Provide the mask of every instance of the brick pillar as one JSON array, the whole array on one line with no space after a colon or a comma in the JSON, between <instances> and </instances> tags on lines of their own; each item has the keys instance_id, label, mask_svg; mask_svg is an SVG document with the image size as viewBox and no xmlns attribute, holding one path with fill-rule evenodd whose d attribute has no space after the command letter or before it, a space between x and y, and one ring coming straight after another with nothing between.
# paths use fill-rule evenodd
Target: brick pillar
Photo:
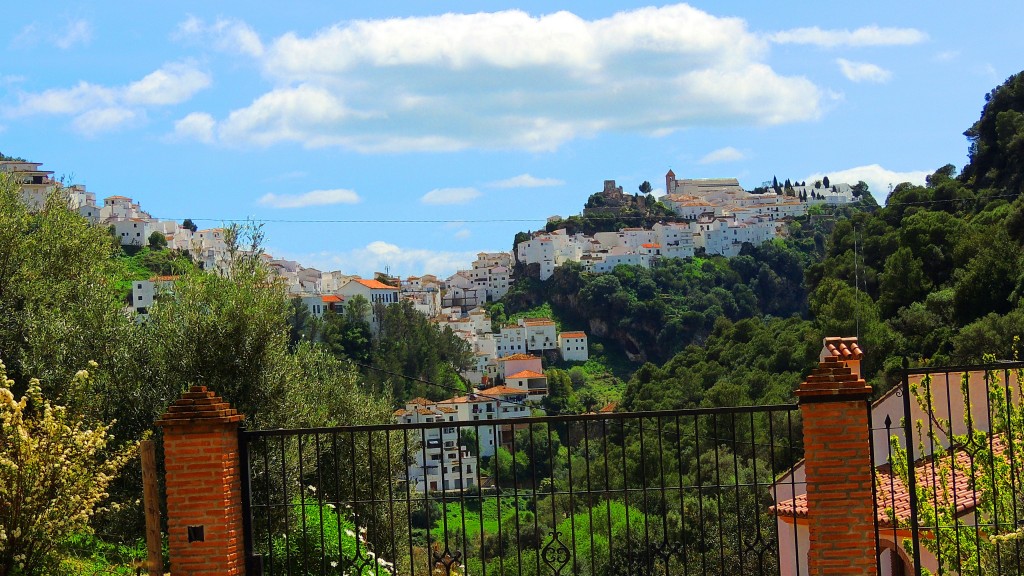
<instances>
[{"instance_id":1,"label":"brick pillar","mask_svg":"<svg viewBox=\"0 0 1024 576\"><path fill-rule=\"evenodd\" d=\"M872 389L841 357L824 354L818 366L797 391L803 420L809 535L808 567L810 576L876 575L876 563L873 483L867 401Z\"/></svg>"},{"instance_id":2,"label":"brick pillar","mask_svg":"<svg viewBox=\"0 0 1024 576\"><path fill-rule=\"evenodd\" d=\"M238 428L244 417L214 393L201 386L194 386L174 403L157 423L163 429L166 478L170 562L172 576L244 576L245 560L243 543Z\"/></svg>"}]
</instances>

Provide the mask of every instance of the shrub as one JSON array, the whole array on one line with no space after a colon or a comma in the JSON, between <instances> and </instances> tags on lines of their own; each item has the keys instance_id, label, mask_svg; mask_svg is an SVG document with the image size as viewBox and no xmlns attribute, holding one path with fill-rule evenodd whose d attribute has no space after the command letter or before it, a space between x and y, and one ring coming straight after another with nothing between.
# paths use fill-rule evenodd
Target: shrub
<instances>
[{"instance_id":1,"label":"shrub","mask_svg":"<svg viewBox=\"0 0 1024 576\"><path fill-rule=\"evenodd\" d=\"M90 428L81 418L70 414L66 407L53 405L42 396L38 380L32 378L25 394L17 402L11 390L15 383L7 378L6 367L0 361L0 576L23 576L54 573L59 562L59 547L70 534L90 533L89 521L105 497L108 484L135 453L136 444L130 443L116 450L108 448L113 438L108 432L110 424L98 424ZM72 389L87 389L90 378L88 370L80 370L72 379Z\"/></svg>"}]
</instances>

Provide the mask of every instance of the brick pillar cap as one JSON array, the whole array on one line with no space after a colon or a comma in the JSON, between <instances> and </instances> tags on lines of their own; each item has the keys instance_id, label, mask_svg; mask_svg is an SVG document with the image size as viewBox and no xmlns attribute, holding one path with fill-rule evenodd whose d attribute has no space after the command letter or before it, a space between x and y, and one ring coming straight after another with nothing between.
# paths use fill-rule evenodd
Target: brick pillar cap
<instances>
[{"instance_id":1,"label":"brick pillar cap","mask_svg":"<svg viewBox=\"0 0 1024 576\"><path fill-rule=\"evenodd\" d=\"M830 356L823 359L796 391L796 396L805 401L812 398L819 401L831 396L841 396L845 399L861 397L866 399L872 392L872 387L856 374L837 356Z\"/></svg>"},{"instance_id":2,"label":"brick pillar cap","mask_svg":"<svg viewBox=\"0 0 1024 576\"><path fill-rule=\"evenodd\" d=\"M181 397L170 406L167 411L156 423L160 427L179 426L199 423L210 424L230 424L244 421L244 415L240 414L219 396L204 386L191 386L188 392L183 393Z\"/></svg>"}]
</instances>

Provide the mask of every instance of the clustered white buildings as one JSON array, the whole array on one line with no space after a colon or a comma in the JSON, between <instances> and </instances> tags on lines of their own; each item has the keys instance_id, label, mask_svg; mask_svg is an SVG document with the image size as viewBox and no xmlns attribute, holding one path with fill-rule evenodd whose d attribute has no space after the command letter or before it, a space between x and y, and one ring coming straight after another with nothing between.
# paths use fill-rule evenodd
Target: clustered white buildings
<instances>
[{"instance_id":1,"label":"clustered white buildings","mask_svg":"<svg viewBox=\"0 0 1024 576\"><path fill-rule=\"evenodd\" d=\"M445 291L442 303L444 307L459 307L465 311L480 305L501 299L509 290L512 280L511 270L513 265L511 253L506 252L488 253L480 252L472 265L472 269L458 271L445 281Z\"/></svg>"},{"instance_id":2,"label":"clustered white buildings","mask_svg":"<svg viewBox=\"0 0 1024 576\"><path fill-rule=\"evenodd\" d=\"M507 372L503 384L475 390L469 394L435 402L422 398L410 400L405 407L394 412L398 422L409 424L440 423L449 425L424 429L418 447L410 456L412 461L408 468L408 478L411 489L435 491L459 490L478 486L481 479L477 457L487 458L494 455L498 447L511 448L515 431L522 428L514 420L531 416L527 400L538 400L547 395L547 380L542 371L541 357L520 354L503 359L504 368ZM465 426L464 422L491 422L491 424ZM463 431L474 432L467 437L463 435Z\"/></svg>"},{"instance_id":3,"label":"clustered white buildings","mask_svg":"<svg viewBox=\"0 0 1024 576\"><path fill-rule=\"evenodd\" d=\"M168 248L190 252L192 259L206 269L219 270L226 266L229 258L225 241L225 231L220 228L194 231L174 221L157 219L141 209L140 205L128 197L116 195L105 198L101 206L97 204L95 193L86 191L85 186L77 184L64 186L52 177L53 172L40 169L41 163L10 160L0 161L0 173L8 173L20 183L22 201L32 210L41 209L51 194L59 187L70 209L77 212L93 224L111 227L122 246L146 246L152 233L159 233L166 240Z\"/></svg>"},{"instance_id":4,"label":"clustered white buildings","mask_svg":"<svg viewBox=\"0 0 1024 576\"><path fill-rule=\"evenodd\" d=\"M778 195L773 190L766 193L753 193L743 190L736 179L676 179L671 169L666 176L666 195L660 200L687 221L676 223L657 223L652 229L625 228L615 232L600 232L591 236L583 234L569 235L564 229L538 233L516 245L516 254L520 264L539 264L541 281L550 278L556 267L569 261L581 263L586 271L597 273L611 272L618 265L636 265L649 267L657 258L692 257L699 249L710 255L737 256L744 242L756 245L777 237L787 219L804 215L811 204L842 204L854 201L853 190L848 184L838 184L825 188L810 186L793 188L795 196ZM605 194L613 193L616 189L614 181L605 181Z\"/></svg>"}]
</instances>

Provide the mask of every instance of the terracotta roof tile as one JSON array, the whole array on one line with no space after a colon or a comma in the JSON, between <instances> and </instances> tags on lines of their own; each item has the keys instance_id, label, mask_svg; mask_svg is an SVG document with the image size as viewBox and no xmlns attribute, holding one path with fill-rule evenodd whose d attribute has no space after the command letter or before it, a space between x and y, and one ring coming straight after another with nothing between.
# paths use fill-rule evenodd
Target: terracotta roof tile
<instances>
[{"instance_id":1,"label":"terracotta roof tile","mask_svg":"<svg viewBox=\"0 0 1024 576\"><path fill-rule=\"evenodd\" d=\"M949 453L936 459L930 457L919 460L915 466L915 475L919 489L937 493L940 500L948 503L950 498L955 500L957 515L973 510L976 506L979 492L971 488L971 475L964 472L971 468L971 456L963 450L956 450L954 454L956 463L951 470ZM876 499L879 526L890 528L894 525L889 511L893 513L898 521L907 521L910 516L910 502L909 491L903 481L893 473L889 464L876 467L876 477L878 481ZM770 507L776 516L808 518L807 496L804 494ZM1001 438L997 437L993 439L993 451L997 456L1005 450L1005 445ZM943 489L933 490L936 485L945 485L950 487L947 495L943 497Z\"/></svg>"},{"instance_id":2,"label":"terracotta roof tile","mask_svg":"<svg viewBox=\"0 0 1024 576\"><path fill-rule=\"evenodd\" d=\"M398 288L383 283L376 280L368 280L359 278L355 278L354 281L368 288L373 289L399 290Z\"/></svg>"},{"instance_id":3,"label":"terracotta roof tile","mask_svg":"<svg viewBox=\"0 0 1024 576\"><path fill-rule=\"evenodd\" d=\"M828 337L824 339L824 347L832 356L836 356L848 360L859 360L863 358L863 353L859 347L857 338L853 337L839 338L841 337Z\"/></svg>"},{"instance_id":4,"label":"terracotta roof tile","mask_svg":"<svg viewBox=\"0 0 1024 576\"><path fill-rule=\"evenodd\" d=\"M523 370L512 375L506 377L506 379L531 378L543 378L547 377L543 374L527 370Z\"/></svg>"},{"instance_id":5,"label":"terracotta roof tile","mask_svg":"<svg viewBox=\"0 0 1024 576\"><path fill-rule=\"evenodd\" d=\"M497 386L495 387L489 388L482 392L483 393L489 396L527 395L530 391L523 389L505 386Z\"/></svg>"},{"instance_id":6,"label":"terracotta roof tile","mask_svg":"<svg viewBox=\"0 0 1024 576\"><path fill-rule=\"evenodd\" d=\"M564 332L560 333L559 337L570 338L586 338L586 333L582 331L574 331L572 332Z\"/></svg>"}]
</instances>

